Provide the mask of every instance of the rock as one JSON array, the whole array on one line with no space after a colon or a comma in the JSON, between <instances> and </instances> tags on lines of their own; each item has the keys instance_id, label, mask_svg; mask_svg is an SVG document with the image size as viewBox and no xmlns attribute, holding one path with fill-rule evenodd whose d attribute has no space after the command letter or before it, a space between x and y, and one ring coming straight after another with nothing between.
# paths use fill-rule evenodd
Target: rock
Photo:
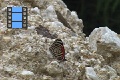
<instances>
[{"instance_id":1,"label":"rock","mask_svg":"<svg viewBox=\"0 0 120 80\"><path fill-rule=\"evenodd\" d=\"M54 6L52 5L48 6L47 8L42 14L44 21L52 21L50 22L55 21L57 20L57 16L55 12Z\"/></svg>"},{"instance_id":2,"label":"rock","mask_svg":"<svg viewBox=\"0 0 120 80\"><path fill-rule=\"evenodd\" d=\"M4 41L9 42L11 39L12 38L8 36L4 36L3 39Z\"/></svg>"},{"instance_id":3,"label":"rock","mask_svg":"<svg viewBox=\"0 0 120 80\"><path fill-rule=\"evenodd\" d=\"M43 75L43 80L50 80L51 79L52 80L52 77L50 76Z\"/></svg>"},{"instance_id":4,"label":"rock","mask_svg":"<svg viewBox=\"0 0 120 80\"><path fill-rule=\"evenodd\" d=\"M35 13L40 14L40 9L39 11L38 7L34 7L36 8L32 8L31 11Z\"/></svg>"},{"instance_id":5,"label":"rock","mask_svg":"<svg viewBox=\"0 0 120 80\"><path fill-rule=\"evenodd\" d=\"M92 67L86 67L86 76L88 79L89 80L89 79L94 80L100 80L96 74L96 73Z\"/></svg>"},{"instance_id":6,"label":"rock","mask_svg":"<svg viewBox=\"0 0 120 80\"><path fill-rule=\"evenodd\" d=\"M27 28L30 29L31 29L31 30L36 28L34 27L36 26L31 26Z\"/></svg>"},{"instance_id":7,"label":"rock","mask_svg":"<svg viewBox=\"0 0 120 80\"><path fill-rule=\"evenodd\" d=\"M118 77L117 74L116 70L111 67L107 65L103 65L103 67L101 69L100 67L96 69L95 69L97 73L98 77L99 75L100 80L119 80L120 79L119 75Z\"/></svg>"},{"instance_id":8,"label":"rock","mask_svg":"<svg viewBox=\"0 0 120 80\"><path fill-rule=\"evenodd\" d=\"M63 22L63 25L71 29L71 31L76 32L72 29L74 28L71 28L70 24L69 24L59 11L56 10L56 12L58 19L62 24Z\"/></svg>"},{"instance_id":9,"label":"rock","mask_svg":"<svg viewBox=\"0 0 120 80\"><path fill-rule=\"evenodd\" d=\"M51 34L48 29L44 27L41 25L38 27L36 27L37 34L43 35L43 37L51 38L52 39L57 38L57 35L55 34Z\"/></svg>"},{"instance_id":10,"label":"rock","mask_svg":"<svg viewBox=\"0 0 120 80\"><path fill-rule=\"evenodd\" d=\"M11 74L15 73L16 67L16 65L7 65L9 66L4 66L4 71L9 72L7 73Z\"/></svg>"},{"instance_id":11,"label":"rock","mask_svg":"<svg viewBox=\"0 0 120 80\"><path fill-rule=\"evenodd\" d=\"M109 80L114 80L117 76L117 72L115 71L116 70L111 67L106 65L105 67L107 71L108 69L108 73L110 77Z\"/></svg>"},{"instance_id":12,"label":"rock","mask_svg":"<svg viewBox=\"0 0 120 80\"><path fill-rule=\"evenodd\" d=\"M120 48L120 39L117 34L117 32L116 34L113 30L112 32L108 27L99 27L101 28L96 28L92 31L94 32L91 32L90 36L89 34L89 42L91 49L93 49L95 51L99 50L97 48L97 44L102 44L100 45L104 44L109 47L112 47L111 49L109 48L109 50L116 52L116 50L119 51L120 49L117 48Z\"/></svg>"},{"instance_id":13,"label":"rock","mask_svg":"<svg viewBox=\"0 0 120 80\"><path fill-rule=\"evenodd\" d=\"M107 27L99 27L101 28L97 28L94 30L93 31L90 35L89 38L89 44L92 50L97 51L97 53L102 55L103 56L107 58L114 57L118 55L120 55L119 52L120 54L120 39L117 34L118 33L116 33L112 31Z\"/></svg>"},{"instance_id":14,"label":"rock","mask_svg":"<svg viewBox=\"0 0 120 80\"><path fill-rule=\"evenodd\" d=\"M59 63L56 61L52 61L51 63L45 66L45 68L48 74L49 75L53 77L54 75L54 77L57 76L55 77L62 75L62 71L63 73L62 69L60 69Z\"/></svg>"},{"instance_id":15,"label":"rock","mask_svg":"<svg viewBox=\"0 0 120 80\"><path fill-rule=\"evenodd\" d=\"M21 72L21 75L25 76L29 76L34 75L34 73L30 71L25 70Z\"/></svg>"},{"instance_id":16,"label":"rock","mask_svg":"<svg viewBox=\"0 0 120 80\"><path fill-rule=\"evenodd\" d=\"M19 72L19 76L23 78L24 79L35 79L33 78L34 74L34 73L30 71L24 70L20 73Z\"/></svg>"},{"instance_id":17,"label":"rock","mask_svg":"<svg viewBox=\"0 0 120 80\"><path fill-rule=\"evenodd\" d=\"M84 36L85 36L83 32L83 24L82 19L79 19L76 12L74 11L70 11L62 0L21 0L8 0L6 1L2 0L1 3L1 8L0 12L2 13L0 16L1 17L0 24L0 79L7 80L89 80L106 80L113 79L120 80L120 72L119 74L120 70L119 64L120 58L118 55L114 58L113 54L119 55L119 54L113 52L118 52L116 47L118 47L117 43L120 42L115 39L114 43L110 44L115 47L110 51L106 47L102 51L100 46L99 45L95 39L94 41L96 42L91 42L92 44L95 43L99 46L95 46L98 49L100 49L100 51L94 50L95 48L90 49L89 44L89 39L93 40L94 38L96 39L98 37L92 36L93 39L87 38L87 40L86 41ZM24 30L25 29L7 29L6 24L6 6L21 6L19 5L23 5L27 7L28 7L28 29ZM65 56L67 60L68 61L62 62L60 62L53 58L53 57L49 51L50 46L56 38L58 38L62 39L65 50L66 55ZM113 56L110 59L112 60L109 64L105 64L109 67L105 67L104 61L109 59L108 58L109 57L104 56L101 51L107 53L112 54L109 56ZM108 40L104 40L106 44L108 42L116 35L113 33L111 34L111 33L110 29L108 34L107 32L107 36L109 34L114 36ZM62 22L60 19L61 15L63 19L64 18ZM108 31L107 27L104 32ZM103 59L106 57L107 59ZM101 42L100 45L102 44Z\"/></svg>"},{"instance_id":18,"label":"rock","mask_svg":"<svg viewBox=\"0 0 120 80\"><path fill-rule=\"evenodd\" d=\"M89 44L92 50L95 51L97 52L95 53L102 55L105 60L104 64L105 63L106 63L110 65L117 70L117 74L118 73L120 72L120 68L118 67L120 63L118 62L120 55L120 37L119 39L118 34L113 31L112 31L107 27L102 27L94 29L92 33L90 34L89 39Z\"/></svg>"}]
</instances>

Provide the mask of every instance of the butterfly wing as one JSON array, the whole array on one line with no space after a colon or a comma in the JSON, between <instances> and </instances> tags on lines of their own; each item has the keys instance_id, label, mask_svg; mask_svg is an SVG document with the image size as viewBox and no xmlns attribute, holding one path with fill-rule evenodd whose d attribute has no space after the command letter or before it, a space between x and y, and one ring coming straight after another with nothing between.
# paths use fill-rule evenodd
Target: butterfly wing
<instances>
[{"instance_id":1,"label":"butterfly wing","mask_svg":"<svg viewBox=\"0 0 120 80\"><path fill-rule=\"evenodd\" d=\"M65 60L65 50L63 44L61 40L56 40L51 46L49 49L53 56L59 60Z\"/></svg>"},{"instance_id":2,"label":"butterfly wing","mask_svg":"<svg viewBox=\"0 0 120 80\"><path fill-rule=\"evenodd\" d=\"M62 56L62 60L66 59L65 58L65 51L64 46L61 46Z\"/></svg>"}]
</instances>

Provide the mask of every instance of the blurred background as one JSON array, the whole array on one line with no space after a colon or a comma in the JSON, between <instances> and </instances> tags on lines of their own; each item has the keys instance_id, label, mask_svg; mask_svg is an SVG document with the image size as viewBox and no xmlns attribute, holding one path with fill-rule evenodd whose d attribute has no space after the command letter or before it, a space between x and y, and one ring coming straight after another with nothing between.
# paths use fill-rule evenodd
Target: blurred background
<instances>
[{"instance_id":1,"label":"blurred background","mask_svg":"<svg viewBox=\"0 0 120 80\"><path fill-rule=\"evenodd\" d=\"M107 26L112 30L119 34L120 34L120 0L63 0L63 1L71 11L76 11L79 18L83 20L84 28L84 30L83 30L87 37L91 32L92 31L94 30L92 29L99 27L103 27Z\"/></svg>"}]
</instances>

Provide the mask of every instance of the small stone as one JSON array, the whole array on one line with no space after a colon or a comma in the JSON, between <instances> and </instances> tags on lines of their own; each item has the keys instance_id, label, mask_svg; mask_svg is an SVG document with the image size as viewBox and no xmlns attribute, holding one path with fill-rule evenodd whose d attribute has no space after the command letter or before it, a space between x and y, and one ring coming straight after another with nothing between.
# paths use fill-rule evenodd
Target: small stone
<instances>
[{"instance_id":1,"label":"small stone","mask_svg":"<svg viewBox=\"0 0 120 80\"><path fill-rule=\"evenodd\" d=\"M72 11L71 14L73 16L76 18L78 18L78 16L75 11Z\"/></svg>"},{"instance_id":2,"label":"small stone","mask_svg":"<svg viewBox=\"0 0 120 80\"><path fill-rule=\"evenodd\" d=\"M25 70L21 72L21 75L25 76L34 75L34 73L30 71Z\"/></svg>"},{"instance_id":3,"label":"small stone","mask_svg":"<svg viewBox=\"0 0 120 80\"><path fill-rule=\"evenodd\" d=\"M31 46L28 47L28 52L31 52L32 50Z\"/></svg>"},{"instance_id":4,"label":"small stone","mask_svg":"<svg viewBox=\"0 0 120 80\"><path fill-rule=\"evenodd\" d=\"M96 73L92 67L87 67L85 68L86 70L86 76L89 80L89 78L93 80L99 80L98 75L97 77Z\"/></svg>"},{"instance_id":5,"label":"small stone","mask_svg":"<svg viewBox=\"0 0 120 80\"><path fill-rule=\"evenodd\" d=\"M36 13L39 14L40 14L40 9L39 11L38 7L34 7L36 8L32 8L31 11Z\"/></svg>"},{"instance_id":6,"label":"small stone","mask_svg":"<svg viewBox=\"0 0 120 80\"><path fill-rule=\"evenodd\" d=\"M34 27L36 26L31 26L27 28L30 29L31 29L31 30L36 28Z\"/></svg>"},{"instance_id":7,"label":"small stone","mask_svg":"<svg viewBox=\"0 0 120 80\"><path fill-rule=\"evenodd\" d=\"M12 38L8 36L4 36L3 39L4 41L9 42L11 39Z\"/></svg>"},{"instance_id":8,"label":"small stone","mask_svg":"<svg viewBox=\"0 0 120 80\"><path fill-rule=\"evenodd\" d=\"M51 80L53 78L50 76L43 75L43 80Z\"/></svg>"}]
</instances>

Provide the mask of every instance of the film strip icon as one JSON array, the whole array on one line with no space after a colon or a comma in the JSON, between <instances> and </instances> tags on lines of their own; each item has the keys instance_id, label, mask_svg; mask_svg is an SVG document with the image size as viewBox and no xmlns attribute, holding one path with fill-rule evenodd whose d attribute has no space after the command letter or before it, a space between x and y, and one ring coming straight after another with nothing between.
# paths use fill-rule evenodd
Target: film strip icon
<instances>
[{"instance_id":1,"label":"film strip icon","mask_svg":"<svg viewBox=\"0 0 120 80\"><path fill-rule=\"evenodd\" d=\"M27 12L27 7L7 7L7 28L27 28L27 15L28 17Z\"/></svg>"}]
</instances>

